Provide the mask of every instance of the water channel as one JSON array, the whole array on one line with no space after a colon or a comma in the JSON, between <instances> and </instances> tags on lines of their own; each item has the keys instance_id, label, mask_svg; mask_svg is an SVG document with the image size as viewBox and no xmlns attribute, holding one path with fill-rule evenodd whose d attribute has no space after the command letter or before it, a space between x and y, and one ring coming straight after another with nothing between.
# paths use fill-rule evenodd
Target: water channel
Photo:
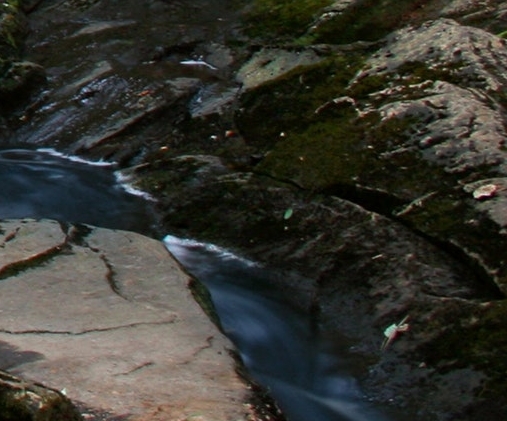
<instances>
[{"instance_id":1,"label":"water channel","mask_svg":"<svg viewBox=\"0 0 507 421\"><path fill-rule=\"evenodd\" d=\"M190 273L203 282L210 291L224 331L237 347L245 366L255 380L269 390L287 417L293 421L383 421L388 419L368 402L348 369L346 349L342 355L328 351L330 345L320 339L308 316L285 304L282 291L274 290L269 280L273 275L259 265L212 245L168 235L164 239L165 245ZM76 158L62 156L51 150L8 149L0 152L0 219L13 218L51 218L65 221L91 224L108 228L131 230L156 236L156 219L152 210L153 202L120 182L113 165L102 162L87 163Z\"/></svg>"}]
</instances>

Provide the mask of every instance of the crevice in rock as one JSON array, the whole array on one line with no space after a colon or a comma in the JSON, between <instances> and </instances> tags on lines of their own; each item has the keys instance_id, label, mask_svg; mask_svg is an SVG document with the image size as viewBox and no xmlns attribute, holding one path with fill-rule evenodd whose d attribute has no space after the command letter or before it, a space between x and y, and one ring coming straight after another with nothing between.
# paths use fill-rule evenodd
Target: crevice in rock
<instances>
[{"instance_id":1,"label":"crevice in rock","mask_svg":"<svg viewBox=\"0 0 507 421\"><path fill-rule=\"evenodd\" d=\"M404 226L416 235L435 247L470 274L470 278L474 279L474 284L478 293L477 299L485 301L502 300L507 298L490 275L487 267L483 265L481 261L468 254L466 250L451 241L443 240L417 229L401 218L402 214L396 213L397 209L406 209L414 205L415 201L410 202L399 197L394 196L386 191L368 188L360 185L351 185L339 184L314 192L328 196L332 196L349 201L367 210L381 215ZM310 191L293 180L277 178L269 174L256 172L258 175L267 177L275 181L285 183L302 191ZM431 197L432 193L417 199L421 201Z\"/></svg>"},{"instance_id":2,"label":"crevice in rock","mask_svg":"<svg viewBox=\"0 0 507 421\"><path fill-rule=\"evenodd\" d=\"M63 231L67 233L67 241L80 246L89 247L85 240L86 238L93 230L92 228L86 225L82 224L75 224L69 225L63 222L60 222Z\"/></svg>"},{"instance_id":3,"label":"crevice in rock","mask_svg":"<svg viewBox=\"0 0 507 421\"><path fill-rule=\"evenodd\" d=\"M182 362L181 365L183 365L190 364L199 354L207 349L208 349L212 348L214 339L214 336L210 336L206 338L206 344L203 345L199 347L192 353L191 357Z\"/></svg>"},{"instance_id":4,"label":"crevice in rock","mask_svg":"<svg viewBox=\"0 0 507 421\"><path fill-rule=\"evenodd\" d=\"M10 232L5 235L3 240L0 244L0 248L1 248L5 247L6 243L15 239L20 229L20 227L17 227L16 229ZM3 235L3 232L2 233Z\"/></svg>"},{"instance_id":5,"label":"crevice in rock","mask_svg":"<svg viewBox=\"0 0 507 421\"><path fill-rule=\"evenodd\" d=\"M414 206L414 201L410 203L392 195L387 192L363 188L363 187L349 185L351 186L339 186L321 191L324 194L338 197L347 200L360 206L369 211L377 213L395 222L399 223L407 228L412 232L437 248L444 254L448 256L471 274L476 281L474 283L481 295L481 299L490 300L501 300L506 298L505 294L499 288L489 274L487 268L482 265L480 261L467 254L466 250L451 241L444 241L415 228L400 217L404 214L410 206ZM434 193L424 196L417 200L422 201ZM402 208L405 210L400 213L395 213L395 210Z\"/></svg>"},{"instance_id":6,"label":"crevice in rock","mask_svg":"<svg viewBox=\"0 0 507 421\"><path fill-rule=\"evenodd\" d=\"M6 265L2 268L0 268L0 281L17 275L20 273L33 268L41 266L49 262L56 256L60 254L68 248L66 243L63 243L48 249L43 252L15 262Z\"/></svg>"},{"instance_id":7,"label":"crevice in rock","mask_svg":"<svg viewBox=\"0 0 507 421\"><path fill-rule=\"evenodd\" d=\"M369 211L377 213L387 217L393 220L393 210L402 206L407 205L406 201L393 195L386 191L378 189L369 188L365 186L347 184L343 184L339 185L335 185L322 190L319 192L325 195L338 197L347 200L360 206Z\"/></svg>"},{"instance_id":8,"label":"crevice in rock","mask_svg":"<svg viewBox=\"0 0 507 421\"><path fill-rule=\"evenodd\" d=\"M0 333L17 336L28 335L51 335L74 336L80 336L90 334L107 332L125 329L130 329L145 326L153 326L173 324L177 321L177 317L176 315L166 320L154 322L139 322L122 325L101 328L87 329L80 331L73 331L69 330L61 331L57 331L38 329L24 330L16 331L5 329L0 330Z\"/></svg>"},{"instance_id":9,"label":"crevice in rock","mask_svg":"<svg viewBox=\"0 0 507 421\"><path fill-rule=\"evenodd\" d=\"M126 296L122 295L121 288L115 277L115 271L113 265L109 261L106 256L103 252L100 257L104 264L107 269L106 278L108 284L110 288L113 292L124 300L129 301Z\"/></svg>"},{"instance_id":10,"label":"crevice in rock","mask_svg":"<svg viewBox=\"0 0 507 421\"><path fill-rule=\"evenodd\" d=\"M107 270L105 277L110 289L117 295L123 299L129 301L126 296L122 295L119 283L115 280L115 272L113 264L107 259L107 256L98 249L89 245L86 241L88 235L93 232L93 228L83 224L74 224L66 229L63 225L62 230L67 233L67 241L80 246L87 248L93 252L99 254L99 258L104 264Z\"/></svg>"},{"instance_id":11,"label":"crevice in rock","mask_svg":"<svg viewBox=\"0 0 507 421\"><path fill-rule=\"evenodd\" d=\"M147 367L149 367L154 365L156 364L152 361L148 361L144 363L135 367L128 371L115 374L115 376L127 376L137 372Z\"/></svg>"}]
</instances>

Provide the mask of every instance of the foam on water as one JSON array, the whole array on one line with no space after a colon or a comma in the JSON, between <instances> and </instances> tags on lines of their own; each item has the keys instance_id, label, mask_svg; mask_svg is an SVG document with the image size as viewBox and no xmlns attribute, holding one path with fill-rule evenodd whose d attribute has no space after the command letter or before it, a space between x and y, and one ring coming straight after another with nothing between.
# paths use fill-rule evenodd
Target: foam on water
<instances>
[{"instance_id":1,"label":"foam on water","mask_svg":"<svg viewBox=\"0 0 507 421\"><path fill-rule=\"evenodd\" d=\"M36 152L44 153L52 156L68 160L74 162L80 163L88 165L106 167L115 166L118 164L115 162L110 162L101 160L95 161L87 160L78 156L65 154L56 150L52 148L37 148Z\"/></svg>"},{"instance_id":2,"label":"foam on water","mask_svg":"<svg viewBox=\"0 0 507 421\"><path fill-rule=\"evenodd\" d=\"M115 163L100 161L89 161L76 156L66 155L48 147L37 150L27 149L8 149L0 150L0 180L2 184L0 191L0 219L15 218L44 218L76 223L84 223L101 227L130 230L153 236L156 224L152 201L148 203L146 194L132 188L128 183L120 184L114 171Z\"/></svg>"},{"instance_id":3,"label":"foam on water","mask_svg":"<svg viewBox=\"0 0 507 421\"><path fill-rule=\"evenodd\" d=\"M157 200L152 196L148 193L135 187L130 176L126 174L120 170L114 172L115 177L118 184L129 194L140 197L148 201L156 202Z\"/></svg>"}]
</instances>

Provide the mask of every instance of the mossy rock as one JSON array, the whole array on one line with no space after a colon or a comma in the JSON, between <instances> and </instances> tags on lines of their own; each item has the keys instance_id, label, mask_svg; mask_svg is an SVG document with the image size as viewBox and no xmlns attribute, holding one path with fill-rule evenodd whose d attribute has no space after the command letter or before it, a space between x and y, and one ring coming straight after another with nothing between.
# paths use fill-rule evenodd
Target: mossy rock
<instances>
[{"instance_id":1,"label":"mossy rock","mask_svg":"<svg viewBox=\"0 0 507 421\"><path fill-rule=\"evenodd\" d=\"M0 97L3 101L3 108L11 107L36 85L42 83L45 79L44 71L41 66L28 62L21 61L21 56L28 30L27 20L23 12L26 3L18 0L10 0L0 4Z\"/></svg>"},{"instance_id":2,"label":"mossy rock","mask_svg":"<svg viewBox=\"0 0 507 421\"><path fill-rule=\"evenodd\" d=\"M5 372L0 372L0 419L3 421L81 421L82 417L71 401L60 392L45 387L39 384L31 383L24 381Z\"/></svg>"},{"instance_id":3,"label":"mossy rock","mask_svg":"<svg viewBox=\"0 0 507 421\"><path fill-rule=\"evenodd\" d=\"M360 41L372 41L379 40L395 30L408 25L416 25L428 20L437 18L444 3L440 0L386 0L382 1L370 0L360 0L354 2L339 13L335 13L310 30L307 35L307 39L314 43L324 42L328 43L345 44Z\"/></svg>"},{"instance_id":4,"label":"mossy rock","mask_svg":"<svg viewBox=\"0 0 507 421\"><path fill-rule=\"evenodd\" d=\"M444 375L453 371L468 368L484 374L482 384L474 392L475 405L483 415L489 411L507 414L507 405L505 399L507 391L507 362L505 358L507 351L507 334L504 327L507 322L507 304L504 299L481 304L449 302L446 307L447 317L443 314L438 318L434 318L431 323L420 328L430 335L434 332L441 332L420 348L414 358L421 358L439 374ZM491 409L485 410L484 405L490 405ZM484 419L471 417L470 419Z\"/></svg>"},{"instance_id":5,"label":"mossy rock","mask_svg":"<svg viewBox=\"0 0 507 421\"><path fill-rule=\"evenodd\" d=\"M403 145L422 123L413 117L388 119L382 122L378 112L374 111L361 115L358 109L363 101L373 102L369 95L390 82L390 75L372 76L350 86L350 82L362 64L364 52L354 54L338 55L313 66L301 67L242 96L241 109L245 110L237 115L236 122L249 143L255 145L267 157L256 167L256 171L281 179L288 180L308 190L325 191L337 186L368 186L379 191L390 191L391 195L406 201L410 201L429 192L431 188L440 188L442 184L441 178L431 186L421 184L420 180L430 181L444 174L438 167L425 162L416 151L389 154ZM403 94L405 98L423 94L407 88ZM419 78L415 73L413 81L418 82Z\"/></svg>"},{"instance_id":6,"label":"mossy rock","mask_svg":"<svg viewBox=\"0 0 507 421\"><path fill-rule=\"evenodd\" d=\"M240 100L240 111L236 116L235 121L239 129L247 138L249 142L264 152L270 150L275 144L283 139L282 133L299 132L318 121L314 112L328 101L345 94L346 88L351 79L363 63L363 52L340 54L313 65L298 67L280 77L243 94Z\"/></svg>"},{"instance_id":7,"label":"mossy rock","mask_svg":"<svg viewBox=\"0 0 507 421\"><path fill-rule=\"evenodd\" d=\"M4 61L19 58L20 50L22 49L24 40L27 34L27 21L22 11L22 7L19 1L15 0L9 0L0 4L0 60Z\"/></svg>"},{"instance_id":8,"label":"mossy rock","mask_svg":"<svg viewBox=\"0 0 507 421\"><path fill-rule=\"evenodd\" d=\"M500 297L507 292L507 239L499 231L499 226L484 213L477 210L473 198L462 191L454 188L441 188L422 202L412 207L406 212L401 212L398 218L415 230L421 232L442 244L446 244L450 252L459 255L460 259L470 262L472 268L484 281L485 285L489 285L496 290L496 295Z\"/></svg>"},{"instance_id":9,"label":"mossy rock","mask_svg":"<svg viewBox=\"0 0 507 421\"><path fill-rule=\"evenodd\" d=\"M9 65L0 81L0 98L5 99L15 100L26 95L30 90L44 83L46 79L45 70L41 66L31 62L14 62Z\"/></svg>"},{"instance_id":10,"label":"mossy rock","mask_svg":"<svg viewBox=\"0 0 507 421\"><path fill-rule=\"evenodd\" d=\"M250 36L279 41L284 39L293 40L299 34L300 36L304 34L309 26L314 22L321 10L332 3L332 0L255 0L249 10L245 15L246 30Z\"/></svg>"}]
</instances>

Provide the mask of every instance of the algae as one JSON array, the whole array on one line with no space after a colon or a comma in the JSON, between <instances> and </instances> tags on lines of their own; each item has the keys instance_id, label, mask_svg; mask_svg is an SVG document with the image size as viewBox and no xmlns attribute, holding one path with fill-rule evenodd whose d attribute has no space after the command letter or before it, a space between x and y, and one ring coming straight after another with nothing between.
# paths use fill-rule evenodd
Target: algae
<instances>
[{"instance_id":1,"label":"algae","mask_svg":"<svg viewBox=\"0 0 507 421\"><path fill-rule=\"evenodd\" d=\"M256 37L280 40L282 38L294 39L296 34L302 35L310 24L314 21L318 12L333 2L330 0L256 0L251 8L245 16L246 30L249 36Z\"/></svg>"},{"instance_id":2,"label":"algae","mask_svg":"<svg viewBox=\"0 0 507 421\"><path fill-rule=\"evenodd\" d=\"M242 95L239 107L240 111L236 115L235 121L239 129L248 140L264 151L268 150L282 138L281 134L296 131L302 131L318 119L315 111L324 104L335 98L344 95L349 81L363 64L363 53L351 53L349 54L339 54L314 65L298 67L277 79L267 83Z\"/></svg>"},{"instance_id":3,"label":"algae","mask_svg":"<svg viewBox=\"0 0 507 421\"><path fill-rule=\"evenodd\" d=\"M10 0L0 4L0 58L3 60L18 58L20 53L24 39L27 33L25 19L18 1L14 0Z\"/></svg>"},{"instance_id":4,"label":"algae","mask_svg":"<svg viewBox=\"0 0 507 421\"><path fill-rule=\"evenodd\" d=\"M314 43L325 43L346 44L358 41L376 41L397 29L406 25L420 22L427 17L424 7L433 2L426 0L388 0L384 1L370 0L364 0L355 3L342 12L337 14L320 25L311 33Z\"/></svg>"},{"instance_id":5,"label":"algae","mask_svg":"<svg viewBox=\"0 0 507 421\"><path fill-rule=\"evenodd\" d=\"M421 349L427 363L433 366L441 373L464 367L471 367L485 373L487 377L476 396L482 399L504 399L507 391L507 384L505 380L507 373L507 361L504 357L507 353L507 333L505 329L507 322L507 304L506 300L502 300L483 304L474 308L467 307L460 310L446 321L443 332Z\"/></svg>"}]
</instances>

